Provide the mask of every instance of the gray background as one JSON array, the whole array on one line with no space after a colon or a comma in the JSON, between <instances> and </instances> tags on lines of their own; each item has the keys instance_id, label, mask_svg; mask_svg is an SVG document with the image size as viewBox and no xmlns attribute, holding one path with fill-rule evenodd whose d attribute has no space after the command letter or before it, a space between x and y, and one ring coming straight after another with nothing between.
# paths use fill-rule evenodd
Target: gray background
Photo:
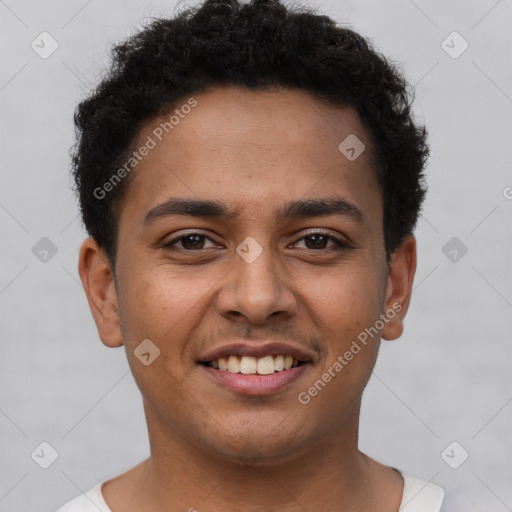
<instances>
[{"instance_id":1,"label":"gray background","mask_svg":"<svg viewBox=\"0 0 512 512\"><path fill-rule=\"evenodd\" d=\"M467 511L512 511L512 391L510 335L512 304L512 184L511 162L512 80L512 0L479 0L451 2L416 0L314 1L308 4L369 36L381 51L402 65L407 77L416 87L416 116L430 129L431 156L428 168L429 195L417 229L419 257L415 289L404 335L397 341L384 343L372 378L364 394L361 421L360 449L374 458L459 493ZM0 84L1 152L0 220L2 247L0 271L0 512L52 511L101 480L118 474L148 456L148 443L140 396L128 369L123 349L106 349L99 340L77 272L78 248L85 235L77 215L77 205L70 189L68 149L74 141L72 110L106 66L108 45L134 32L148 16L173 15L176 2L137 2L133 0L47 2L0 0L1 68ZM29 45L42 31L48 31L60 46L48 59L42 59ZM29 455L44 440L58 450L59 458L45 471ZM458 469L451 469L440 454L454 440L470 455ZM455 30L469 43L469 48L456 59L447 54L440 43ZM31 249L44 236L57 246L57 253L42 263ZM457 261L451 261L442 250L451 237L458 237ZM459 461L462 448L448 452L451 463ZM461 48L461 40L448 40L453 52ZM461 257L461 243L469 250Z\"/></svg>"}]
</instances>

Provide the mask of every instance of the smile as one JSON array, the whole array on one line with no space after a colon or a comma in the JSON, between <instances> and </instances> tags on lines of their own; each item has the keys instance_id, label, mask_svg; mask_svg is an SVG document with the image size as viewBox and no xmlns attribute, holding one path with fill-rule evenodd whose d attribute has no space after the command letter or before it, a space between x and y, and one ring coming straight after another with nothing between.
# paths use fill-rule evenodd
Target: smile
<instances>
[{"instance_id":1,"label":"smile","mask_svg":"<svg viewBox=\"0 0 512 512\"><path fill-rule=\"evenodd\" d=\"M246 375L268 375L282 371L289 370L302 364L302 362L294 358L290 355L269 355L259 358L248 356L231 355L227 357L220 357L217 359L203 363L207 366L221 371L225 371L236 374L239 373Z\"/></svg>"},{"instance_id":2,"label":"smile","mask_svg":"<svg viewBox=\"0 0 512 512\"><path fill-rule=\"evenodd\" d=\"M313 365L308 361L301 362L291 356L278 355L257 358L248 356L240 356L233 355L210 361L202 362L199 366L216 384L242 395L260 396L273 394L290 385L302 376Z\"/></svg>"}]
</instances>

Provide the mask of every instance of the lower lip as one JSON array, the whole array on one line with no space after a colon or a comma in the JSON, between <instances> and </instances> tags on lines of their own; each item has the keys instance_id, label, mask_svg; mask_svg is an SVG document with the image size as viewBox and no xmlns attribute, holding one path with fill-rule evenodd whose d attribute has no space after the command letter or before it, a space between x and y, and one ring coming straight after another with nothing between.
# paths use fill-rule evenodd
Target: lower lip
<instances>
[{"instance_id":1,"label":"lower lip","mask_svg":"<svg viewBox=\"0 0 512 512\"><path fill-rule=\"evenodd\" d=\"M218 370L208 366L200 365L215 381L232 390L242 394L251 395L262 395L276 392L295 381L306 371L310 365L309 363L304 363L296 367L286 370L279 371L268 375L247 375L239 373L232 373L228 371Z\"/></svg>"}]
</instances>

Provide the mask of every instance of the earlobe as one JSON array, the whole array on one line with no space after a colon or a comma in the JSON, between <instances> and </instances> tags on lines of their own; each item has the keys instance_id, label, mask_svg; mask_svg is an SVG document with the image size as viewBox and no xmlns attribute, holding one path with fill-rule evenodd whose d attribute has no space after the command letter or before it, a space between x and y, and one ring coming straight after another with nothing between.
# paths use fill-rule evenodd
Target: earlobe
<instances>
[{"instance_id":1,"label":"earlobe","mask_svg":"<svg viewBox=\"0 0 512 512\"><path fill-rule=\"evenodd\" d=\"M393 254L390 262L387 288L386 290L385 313L388 320L382 331L382 338L386 340L394 340L400 337L403 332L403 321L409 307L417 261L416 248L416 240L413 235L409 235L404 238L402 243Z\"/></svg>"},{"instance_id":2,"label":"earlobe","mask_svg":"<svg viewBox=\"0 0 512 512\"><path fill-rule=\"evenodd\" d=\"M93 238L89 237L82 244L80 248L78 270L99 335L103 343L109 347L118 347L123 345L120 327L118 304L113 272L104 251Z\"/></svg>"}]
</instances>

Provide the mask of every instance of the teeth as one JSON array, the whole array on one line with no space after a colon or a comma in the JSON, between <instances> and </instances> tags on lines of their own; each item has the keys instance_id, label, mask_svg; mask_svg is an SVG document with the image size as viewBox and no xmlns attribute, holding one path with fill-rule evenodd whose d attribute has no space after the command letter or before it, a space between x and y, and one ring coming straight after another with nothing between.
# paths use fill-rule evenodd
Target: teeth
<instances>
[{"instance_id":1,"label":"teeth","mask_svg":"<svg viewBox=\"0 0 512 512\"><path fill-rule=\"evenodd\" d=\"M240 372L243 374L252 374L256 373L257 367L257 362L255 358L251 357L244 356L241 358L240 365Z\"/></svg>"},{"instance_id":2,"label":"teeth","mask_svg":"<svg viewBox=\"0 0 512 512\"><path fill-rule=\"evenodd\" d=\"M275 369L275 365L273 357L269 355L263 358L258 359L257 364L257 373L261 375L265 375L274 373Z\"/></svg>"},{"instance_id":3,"label":"teeth","mask_svg":"<svg viewBox=\"0 0 512 512\"><path fill-rule=\"evenodd\" d=\"M235 373L239 373L240 369L240 365L237 356L233 355L231 355L228 360L227 369L230 372Z\"/></svg>"},{"instance_id":4,"label":"teeth","mask_svg":"<svg viewBox=\"0 0 512 512\"><path fill-rule=\"evenodd\" d=\"M274 356L270 355L260 358L245 356L240 357L235 355L231 355L226 358L222 357L210 362L212 367L224 371L228 371L232 373L240 373L248 375L255 374L264 375L268 375L277 371L288 370L294 367L298 366L299 362L291 356L286 356L282 355Z\"/></svg>"},{"instance_id":5,"label":"teeth","mask_svg":"<svg viewBox=\"0 0 512 512\"><path fill-rule=\"evenodd\" d=\"M274 367L275 371L282 371L284 368L284 356L280 355L279 355L274 358Z\"/></svg>"}]
</instances>

